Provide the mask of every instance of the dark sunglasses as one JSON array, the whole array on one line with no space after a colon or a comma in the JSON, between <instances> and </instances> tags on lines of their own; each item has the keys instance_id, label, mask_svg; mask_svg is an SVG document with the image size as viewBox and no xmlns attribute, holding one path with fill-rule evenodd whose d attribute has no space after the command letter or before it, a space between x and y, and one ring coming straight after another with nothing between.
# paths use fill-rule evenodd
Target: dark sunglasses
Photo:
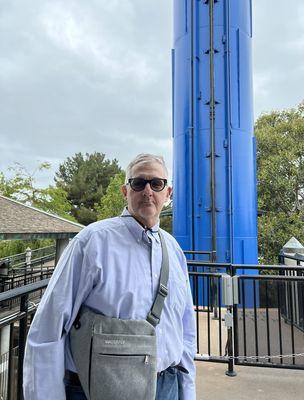
<instances>
[{"instance_id":1,"label":"dark sunglasses","mask_svg":"<svg viewBox=\"0 0 304 400\"><path fill-rule=\"evenodd\" d=\"M129 180L128 178L128 183L134 191L138 192L144 190L146 186L147 183L149 183L152 190L156 192L159 192L163 190L167 184L167 179L157 178L148 179L140 178L130 178Z\"/></svg>"}]
</instances>

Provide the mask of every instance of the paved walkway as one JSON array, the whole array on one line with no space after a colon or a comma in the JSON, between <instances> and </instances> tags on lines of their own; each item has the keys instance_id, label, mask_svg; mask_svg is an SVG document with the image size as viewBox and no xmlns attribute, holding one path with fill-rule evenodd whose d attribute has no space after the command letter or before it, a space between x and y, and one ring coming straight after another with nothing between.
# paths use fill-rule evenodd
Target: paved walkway
<instances>
[{"instance_id":1,"label":"paved walkway","mask_svg":"<svg viewBox=\"0 0 304 400\"><path fill-rule=\"evenodd\" d=\"M287 370L271 368L250 367L238 366L235 369L237 373L237 377L229 377L224 374L227 368L225 364L206 362L197 362L197 400L293 400L304 400L304 371L294 370Z\"/></svg>"}]
</instances>

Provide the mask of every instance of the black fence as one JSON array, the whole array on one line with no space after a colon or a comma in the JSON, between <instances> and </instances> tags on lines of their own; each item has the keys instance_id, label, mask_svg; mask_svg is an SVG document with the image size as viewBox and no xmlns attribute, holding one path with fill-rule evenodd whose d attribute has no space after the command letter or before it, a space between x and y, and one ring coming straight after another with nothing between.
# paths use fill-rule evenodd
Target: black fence
<instances>
[{"instance_id":1,"label":"black fence","mask_svg":"<svg viewBox=\"0 0 304 400\"><path fill-rule=\"evenodd\" d=\"M206 261L188 260L189 273L197 325L197 360L227 363L227 374L234 376L234 365L245 365L304 369L304 341L303 318L304 282L304 267L299 264L294 266L278 265L267 266L255 265L237 265L222 263L210 263L208 253ZM1 336L6 335L9 348L1 355L0 382L0 395L5 400L21 400L22 366L27 329L30 324L35 308L48 282L44 277L53 272L43 268L39 271L26 271L26 274L20 276L16 274L8 291L0 294L0 307L15 306L10 310L3 313L0 322ZM232 301L227 300L227 295L224 295L227 288L226 281L232 283ZM260 274L250 275L250 270L258 270Z\"/></svg>"},{"instance_id":2,"label":"black fence","mask_svg":"<svg viewBox=\"0 0 304 400\"><path fill-rule=\"evenodd\" d=\"M294 266L278 265L237 265L221 263L213 263L189 259L188 264L196 313L198 340L198 359L225 362L229 363L229 371L233 371L233 364L304 369L304 331L303 327L304 319L304 267L300 264L303 259L291 258L297 261ZM222 274L229 274L233 279L235 305L226 307L221 298L222 286ZM233 336L230 328L224 324L223 317L229 319L231 310L233 314ZM200 338L205 334L209 337L206 341ZM250 275L251 270L258 271L258 274ZM205 312L205 318L198 317Z\"/></svg>"},{"instance_id":3,"label":"black fence","mask_svg":"<svg viewBox=\"0 0 304 400\"><path fill-rule=\"evenodd\" d=\"M0 399L8 399L8 395L10 395L10 398L15 399L17 398L17 384L18 386L17 378L18 366L19 350L19 346L13 347L8 351L4 353L0 356Z\"/></svg>"},{"instance_id":4,"label":"black fence","mask_svg":"<svg viewBox=\"0 0 304 400\"><path fill-rule=\"evenodd\" d=\"M12 302L18 299L19 308L6 315L2 315L0 322L1 339L2 347L6 345L7 349L3 353L0 359L1 363L0 374L0 395L2 400L22 400L22 382L23 364L25 345L28 326L30 325L36 307L29 301L30 296L39 297L46 287L50 279L45 280L29 284L25 286L19 287L0 294L0 305L8 302Z\"/></svg>"},{"instance_id":5,"label":"black fence","mask_svg":"<svg viewBox=\"0 0 304 400\"><path fill-rule=\"evenodd\" d=\"M304 331L298 327L304 322L299 320L299 308L303 302L304 276L264 275L243 275L238 277L239 287L239 304L234 305L234 352L236 364L304 369ZM246 294L250 293L250 297Z\"/></svg>"},{"instance_id":6,"label":"black fence","mask_svg":"<svg viewBox=\"0 0 304 400\"><path fill-rule=\"evenodd\" d=\"M50 260L50 256L44 256L44 257L33 261L28 267L15 269L11 270L8 275L0 275L0 293L3 293L25 285L28 285L35 282L50 278L54 270L54 266L46 266L45 263ZM21 299L17 297L0 303L0 312L3 312L5 310L10 310L17 306ZM31 295L31 299L35 299L35 295Z\"/></svg>"},{"instance_id":7,"label":"black fence","mask_svg":"<svg viewBox=\"0 0 304 400\"><path fill-rule=\"evenodd\" d=\"M299 285L296 281L291 288L291 292L290 297L286 296L283 300L283 304L282 315L286 320L291 322L298 328L304 331L304 296L303 285ZM297 268L281 273L281 274L287 276L300 277L304 276L304 256L301 254L295 254L294 256L288 255L281 253L279 259L280 264L285 264L285 262L293 263ZM292 307L288 306L291 301ZM287 302L286 299L290 299Z\"/></svg>"}]
</instances>

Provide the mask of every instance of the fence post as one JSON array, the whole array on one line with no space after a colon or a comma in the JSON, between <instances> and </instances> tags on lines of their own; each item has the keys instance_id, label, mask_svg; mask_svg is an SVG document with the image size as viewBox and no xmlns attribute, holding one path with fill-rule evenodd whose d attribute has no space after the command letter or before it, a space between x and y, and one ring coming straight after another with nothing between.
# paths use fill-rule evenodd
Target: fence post
<instances>
[{"instance_id":1,"label":"fence post","mask_svg":"<svg viewBox=\"0 0 304 400\"><path fill-rule=\"evenodd\" d=\"M227 345L228 365L228 369L225 373L227 376L234 377L238 374L236 372L234 369L234 362L233 341L233 321L232 306L228 306L230 307L227 307L228 315L230 315L229 319L231 319L231 326L227 327Z\"/></svg>"},{"instance_id":2,"label":"fence post","mask_svg":"<svg viewBox=\"0 0 304 400\"><path fill-rule=\"evenodd\" d=\"M5 291L9 272L9 269L10 263L9 259L4 260L6 261L1 262L0 267L0 293ZM4 303L3 301L0 308L4 308L5 307L10 303L6 301Z\"/></svg>"},{"instance_id":3,"label":"fence post","mask_svg":"<svg viewBox=\"0 0 304 400\"><path fill-rule=\"evenodd\" d=\"M304 246L293 236L283 247L280 253L281 255L283 252L284 260L284 264L294 266L299 266L298 260L288 258L288 256L295 257L296 254L300 255L304 254ZM301 293L301 286L298 285L298 282L290 282L291 297L286 294L287 306L288 304L288 310L292 310L294 314L293 317L293 321L296 326L300 326L301 315L301 311L299 308L299 289ZM298 271L292 271L286 275L296 276L298 275Z\"/></svg>"},{"instance_id":4,"label":"fence post","mask_svg":"<svg viewBox=\"0 0 304 400\"><path fill-rule=\"evenodd\" d=\"M14 327L14 323L9 324L10 330L9 347L9 351L8 370L8 375L7 394L7 399L9 400L13 399L13 392L14 384L13 379L14 375L13 354L13 347Z\"/></svg>"},{"instance_id":5,"label":"fence post","mask_svg":"<svg viewBox=\"0 0 304 400\"><path fill-rule=\"evenodd\" d=\"M26 294L21 297L20 310L21 313L24 312L24 316L21 320L20 318L19 327L19 347L18 368L18 379L17 396L17 400L23 400L23 364L25 349L27 330L28 295Z\"/></svg>"},{"instance_id":6,"label":"fence post","mask_svg":"<svg viewBox=\"0 0 304 400\"><path fill-rule=\"evenodd\" d=\"M222 275L223 298L223 302L227 307L227 311L225 315L225 324L227 328L227 346L226 351L227 349L228 363L228 370L226 371L226 375L233 377L237 375L234 369L234 362L233 339L233 312L234 297L233 278L227 274Z\"/></svg>"},{"instance_id":7,"label":"fence post","mask_svg":"<svg viewBox=\"0 0 304 400\"><path fill-rule=\"evenodd\" d=\"M28 247L26 250L26 254L25 259L26 263L26 267L30 266L31 262L32 254L31 248Z\"/></svg>"}]
</instances>

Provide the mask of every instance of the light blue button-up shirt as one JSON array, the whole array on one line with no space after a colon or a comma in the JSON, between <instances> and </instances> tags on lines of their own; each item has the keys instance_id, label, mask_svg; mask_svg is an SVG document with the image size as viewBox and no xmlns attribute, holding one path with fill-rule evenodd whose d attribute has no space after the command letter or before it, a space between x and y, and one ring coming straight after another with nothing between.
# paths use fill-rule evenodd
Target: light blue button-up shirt
<instances>
[{"instance_id":1,"label":"light blue button-up shirt","mask_svg":"<svg viewBox=\"0 0 304 400\"><path fill-rule=\"evenodd\" d=\"M76 371L71 355L68 334L82 303L107 316L125 319L146 319L155 298L159 282L162 254L157 225L147 231L125 210L122 216L94 223L83 229L70 243L61 257L37 310L28 335L24 364L24 400L62 400L66 398L63 380L65 369ZM165 301L160 321L156 328L157 340L158 372L172 365L180 364L188 370L189 374L179 373L182 385L181 400L195 400L195 370L193 358L196 352L195 321L185 258L181 249L173 237L162 229L168 250L170 269L168 285L168 295Z\"/></svg>"}]
</instances>

